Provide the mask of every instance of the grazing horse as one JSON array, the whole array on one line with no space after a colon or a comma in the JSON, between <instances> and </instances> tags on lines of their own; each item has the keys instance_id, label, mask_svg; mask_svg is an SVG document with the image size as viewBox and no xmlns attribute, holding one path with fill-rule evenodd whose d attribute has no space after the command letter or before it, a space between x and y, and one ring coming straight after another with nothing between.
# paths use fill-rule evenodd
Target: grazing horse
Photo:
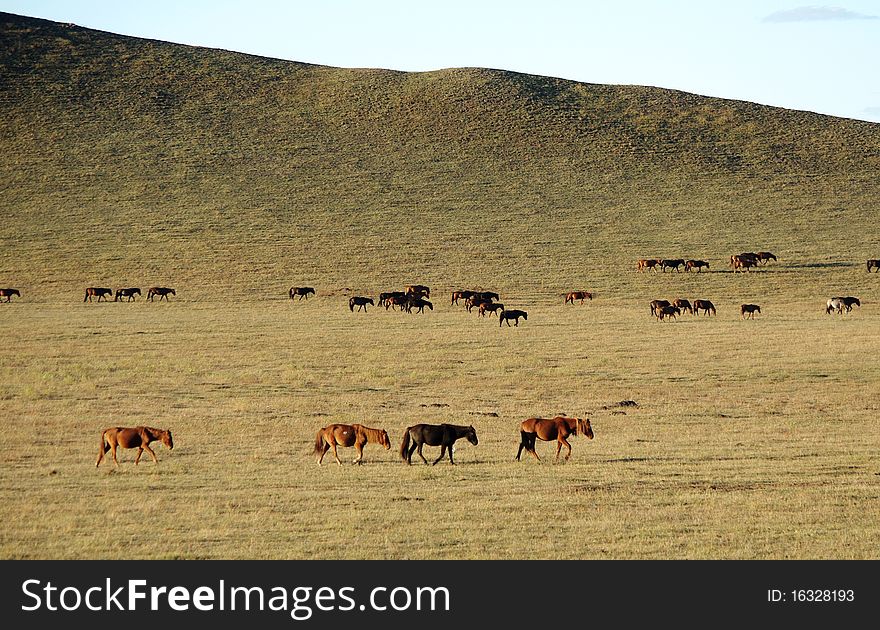
<instances>
[{"instance_id":1,"label":"grazing horse","mask_svg":"<svg viewBox=\"0 0 880 630\"><path fill-rule=\"evenodd\" d=\"M574 291L566 294L565 299L565 304L571 303L573 304L575 300L580 300L580 303L583 304L585 299L588 299L592 301L593 298L592 293L585 291Z\"/></svg>"},{"instance_id":2,"label":"grazing horse","mask_svg":"<svg viewBox=\"0 0 880 630\"><path fill-rule=\"evenodd\" d=\"M349 305L350 311L354 312L354 307L358 305L358 311L364 310L365 313L367 310L367 305L374 305L374 302L372 298L357 296L355 296L349 299Z\"/></svg>"},{"instance_id":3,"label":"grazing horse","mask_svg":"<svg viewBox=\"0 0 880 630\"><path fill-rule=\"evenodd\" d=\"M444 456L448 448L450 463L454 465L453 456L453 443L459 439L466 438L473 446L478 444L477 434L473 426L465 426L444 424L439 425L419 424L408 427L405 432L400 449L400 457L410 465L413 453L417 452L424 462L428 464L422 452L423 445L442 447L439 457L431 465L436 465Z\"/></svg>"},{"instance_id":4,"label":"grazing horse","mask_svg":"<svg viewBox=\"0 0 880 630\"><path fill-rule=\"evenodd\" d=\"M650 301L651 315L656 316L658 312L661 308L671 306L671 303L667 300L656 300Z\"/></svg>"},{"instance_id":5,"label":"grazing horse","mask_svg":"<svg viewBox=\"0 0 880 630\"><path fill-rule=\"evenodd\" d=\"M359 424L332 424L319 430L316 436L314 454L319 456L317 464L321 465L324 457L328 450L332 449L337 464L341 465L337 450L337 446L349 447L354 446L358 454L353 463L362 464L364 446L369 443L376 443L385 447L386 451L392 447L386 430L370 428Z\"/></svg>"},{"instance_id":6,"label":"grazing horse","mask_svg":"<svg viewBox=\"0 0 880 630\"><path fill-rule=\"evenodd\" d=\"M693 311L695 315L700 310L704 311L705 316L711 314L716 316L716 309L711 301L707 300L696 299L693 303Z\"/></svg>"},{"instance_id":7,"label":"grazing horse","mask_svg":"<svg viewBox=\"0 0 880 630\"><path fill-rule=\"evenodd\" d=\"M152 441L160 440L168 449L173 449L173 441L171 431L167 430L143 426L133 428L115 427L105 429L102 433L96 467L99 466L108 450L112 451L112 457L117 467L119 466L116 450L118 446L122 448L139 448L134 462L136 466L144 450L150 454L157 465L158 463L156 453L148 446Z\"/></svg>"},{"instance_id":8,"label":"grazing horse","mask_svg":"<svg viewBox=\"0 0 880 630\"><path fill-rule=\"evenodd\" d=\"M679 266L685 266L685 259L664 259L660 261L661 271L665 272L665 268L670 268L674 269L678 272L680 272Z\"/></svg>"},{"instance_id":9,"label":"grazing horse","mask_svg":"<svg viewBox=\"0 0 880 630\"><path fill-rule=\"evenodd\" d=\"M168 295L171 294L176 296L176 292L173 288L161 287L150 287L147 292L147 300L153 301L154 296L159 296L159 302L164 298L168 302Z\"/></svg>"},{"instance_id":10,"label":"grazing horse","mask_svg":"<svg viewBox=\"0 0 880 630\"><path fill-rule=\"evenodd\" d=\"M405 287L405 294L416 297L430 297L430 287L423 285L412 285Z\"/></svg>"},{"instance_id":11,"label":"grazing horse","mask_svg":"<svg viewBox=\"0 0 880 630\"><path fill-rule=\"evenodd\" d=\"M678 306L662 306L656 312L656 314L658 321L662 321L668 317L672 317L673 319L677 319L677 316L681 314L681 310Z\"/></svg>"},{"instance_id":12,"label":"grazing horse","mask_svg":"<svg viewBox=\"0 0 880 630\"><path fill-rule=\"evenodd\" d=\"M751 304L741 304L741 316L744 320L747 313L750 319L754 319L754 312L761 313L761 308L759 305Z\"/></svg>"},{"instance_id":13,"label":"grazing horse","mask_svg":"<svg viewBox=\"0 0 880 630\"><path fill-rule=\"evenodd\" d=\"M433 311L433 306L431 302L427 300L420 298L415 298L410 296L405 305L406 312L411 313L413 308L417 308L419 313L423 313L426 306Z\"/></svg>"},{"instance_id":14,"label":"grazing horse","mask_svg":"<svg viewBox=\"0 0 880 630\"><path fill-rule=\"evenodd\" d=\"M693 307L689 300L681 298L674 300L672 305L679 308L682 311L687 311L693 315L695 312Z\"/></svg>"},{"instance_id":15,"label":"grazing horse","mask_svg":"<svg viewBox=\"0 0 880 630\"><path fill-rule=\"evenodd\" d=\"M845 307L844 303L842 298L836 297L827 300L826 305L826 314L830 314L833 310L838 314L842 314Z\"/></svg>"},{"instance_id":16,"label":"grazing horse","mask_svg":"<svg viewBox=\"0 0 880 630\"><path fill-rule=\"evenodd\" d=\"M494 314L498 311L504 311L504 304L495 302L494 303L486 302L482 302L479 307L479 316L484 317L486 312L489 312Z\"/></svg>"},{"instance_id":17,"label":"grazing horse","mask_svg":"<svg viewBox=\"0 0 880 630\"><path fill-rule=\"evenodd\" d=\"M558 462L561 449L563 445L567 447L568 451L565 457L566 462L571 456L571 445L567 440L568 436L582 434L592 440L594 436L589 419L571 418L564 416L558 416L551 419L541 418L531 418L521 422L521 440L515 461L519 461L523 449L530 453L540 462L540 458L535 451L536 439L544 441L557 441L556 461Z\"/></svg>"},{"instance_id":18,"label":"grazing horse","mask_svg":"<svg viewBox=\"0 0 880 630\"><path fill-rule=\"evenodd\" d=\"M114 301L120 301L120 298L127 298L129 302L135 299L135 295L141 296L141 292L140 288L134 287L129 288L123 288L117 290L115 296Z\"/></svg>"},{"instance_id":19,"label":"grazing horse","mask_svg":"<svg viewBox=\"0 0 880 630\"><path fill-rule=\"evenodd\" d=\"M527 321L527 312L520 310L512 309L510 310L502 309L499 314L499 326L501 326L505 321L510 328L509 320L513 319L516 323L514 325L518 327L518 321L520 317Z\"/></svg>"},{"instance_id":20,"label":"grazing horse","mask_svg":"<svg viewBox=\"0 0 880 630\"><path fill-rule=\"evenodd\" d=\"M656 267L659 266L661 261L656 259L639 259L637 262L637 271L642 272L647 269L651 269L652 271L656 272Z\"/></svg>"},{"instance_id":21,"label":"grazing horse","mask_svg":"<svg viewBox=\"0 0 880 630\"><path fill-rule=\"evenodd\" d=\"M703 267L709 269L710 267L709 263L705 261L701 260L687 260L685 263L685 271L688 272L692 269L696 269L699 273Z\"/></svg>"},{"instance_id":22,"label":"grazing horse","mask_svg":"<svg viewBox=\"0 0 880 630\"><path fill-rule=\"evenodd\" d=\"M292 301L296 295L298 296L301 301L303 298L308 299L309 294L316 295L315 289L311 287L291 287L289 290L289 297Z\"/></svg>"},{"instance_id":23,"label":"grazing horse","mask_svg":"<svg viewBox=\"0 0 880 630\"><path fill-rule=\"evenodd\" d=\"M872 269L877 269L880 273L880 260L876 259L869 259L866 264L868 273L870 273Z\"/></svg>"},{"instance_id":24,"label":"grazing horse","mask_svg":"<svg viewBox=\"0 0 880 630\"><path fill-rule=\"evenodd\" d=\"M0 298L6 297L6 302L11 302L12 296L16 296L21 297L20 291L16 289L12 288L5 288L0 290Z\"/></svg>"},{"instance_id":25,"label":"grazing horse","mask_svg":"<svg viewBox=\"0 0 880 630\"><path fill-rule=\"evenodd\" d=\"M110 296L113 296L113 292L111 288L91 287L87 287L85 293L84 302L92 302L92 297L96 297L99 303L103 297L107 301Z\"/></svg>"},{"instance_id":26,"label":"grazing horse","mask_svg":"<svg viewBox=\"0 0 880 630\"><path fill-rule=\"evenodd\" d=\"M458 290L452 292L451 305L458 305L458 299L467 300L475 294L475 292L470 290Z\"/></svg>"},{"instance_id":27,"label":"grazing horse","mask_svg":"<svg viewBox=\"0 0 880 630\"><path fill-rule=\"evenodd\" d=\"M777 257L770 252L757 252L756 256L759 262L761 262L765 264L769 262L769 260L777 261Z\"/></svg>"}]
</instances>

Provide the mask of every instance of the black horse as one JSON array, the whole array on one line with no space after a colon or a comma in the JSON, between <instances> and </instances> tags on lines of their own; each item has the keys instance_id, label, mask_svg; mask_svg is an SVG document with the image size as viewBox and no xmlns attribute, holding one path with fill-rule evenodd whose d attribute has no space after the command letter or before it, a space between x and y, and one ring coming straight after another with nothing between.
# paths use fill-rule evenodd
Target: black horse
<instances>
[{"instance_id":1,"label":"black horse","mask_svg":"<svg viewBox=\"0 0 880 630\"><path fill-rule=\"evenodd\" d=\"M295 296L299 296L300 301L304 298L308 299L309 294L315 295L316 293L315 289L311 287L291 287L289 290L289 297L292 301Z\"/></svg>"},{"instance_id":2,"label":"black horse","mask_svg":"<svg viewBox=\"0 0 880 630\"><path fill-rule=\"evenodd\" d=\"M360 296L356 296L349 299L349 307L352 312L354 312L354 307L358 305L358 311L363 310L366 312L367 305L374 305L374 302L372 298L364 297Z\"/></svg>"},{"instance_id":3,"label":"black horse","mask_svg":"<svg viewBox=\"0 0 880 630\"><path fill-rule=\"evenodd\" d=\"M5 288L0 290L0 298L6 297L6 302L11 302L12 296L16 296L21 297L20 291L16 289L12 288Z\"/></svg>"},{"instance_id":4,"label":"black horse","mask_svg":"<svg viewBox=\"0 0 880 630\"><path fill-rule=\"evenodd\" d=\"M135 295L141 296L141 292L140 288L134 287L129 288L125 288L119 289L116 292L114 301L120 301L121 298L128 298L129 302L135 299Z\"/></svg>"},{"instance_id":5,"label":"black horse","mask_svg":"<svg viewBox=\"0 0 880 630\"><path fill-rule=\"evenodd\" d=\"M459 439L466 438L473 446L478 444L477 434L473 426L465 426L444 424L439 425L419 424L407 428L400 448L400 455L403 460L410 464L413 453L417 451L419 455L427 465L428 463L422 452L423 445L442 447L439 457L432 463L435 465L442 459L448 450L450 463L454 465L453 456L453 443Z\"/></svg>"},{"instance_id":6,"label":"black horse","mask_svg":"<svg viewBox=\"0 0 880 630\"><path fill-rule=\"evenodd\" d=\"M505 322L510 326L509 320L512 319L515 321L515 326L518 326L519 317L528 320L526 311L511 309L509 310L501 310L499 316L499 327Z\"/></svg>"}]
</instances>

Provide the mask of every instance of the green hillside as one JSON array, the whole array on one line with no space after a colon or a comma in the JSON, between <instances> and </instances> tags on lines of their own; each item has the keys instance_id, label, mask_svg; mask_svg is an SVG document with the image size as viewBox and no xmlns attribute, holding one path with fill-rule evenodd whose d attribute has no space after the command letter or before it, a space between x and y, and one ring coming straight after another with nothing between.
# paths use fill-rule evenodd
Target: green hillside
<instances>
[{"instance_id":1,"label":"green hillside","mask_svg":"<svg viewBox=\"0 0 880 630\"><path fill-rule=\"evenodd\" d=\"M594 85L496 70L456 69L424 73L337 69L126 37L3 13L0 19L0 141L3 146L0 241L0 283L25 287L31 300L56 299L89 284L123 285L162 282L186 287L186 299L207 299L215 289L241 285L283 292L286 284L301 282L334 289L375 290L418 279L437 286L484 285L550 296L589 276L600 290L627 284L628 280L607 281L591 270L630 269L639 256L696 256L720 262L736 250L777 249L787 262L820 263L863 261L876 243L880 125L648 87Z\"/></svg>"}]
</instances>

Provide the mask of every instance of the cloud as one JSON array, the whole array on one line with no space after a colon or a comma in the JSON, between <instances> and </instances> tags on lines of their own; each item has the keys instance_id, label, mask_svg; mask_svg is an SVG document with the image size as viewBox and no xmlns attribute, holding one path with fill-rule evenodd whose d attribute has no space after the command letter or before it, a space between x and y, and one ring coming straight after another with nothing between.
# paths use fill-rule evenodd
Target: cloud
<instances>
[{"instance_id":1,"label":"cloud","mask_svg":"<svg viewBox=\"0 0 880 630\"><path fill-rule=\"evenodd\" d=\"M855 12L840 7L820 6L804 6L788 10L778 11L767 16L761 21L772 23L782 23L815 21L870 20L880 19L878 16Z\"/></svg>"}]
</instances>

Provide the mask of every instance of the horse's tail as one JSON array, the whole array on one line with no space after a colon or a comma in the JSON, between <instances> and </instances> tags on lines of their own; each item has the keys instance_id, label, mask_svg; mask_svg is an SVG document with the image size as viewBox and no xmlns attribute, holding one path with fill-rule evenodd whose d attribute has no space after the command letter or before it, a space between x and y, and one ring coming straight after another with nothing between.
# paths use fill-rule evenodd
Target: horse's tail
<instances>
[{"instance_id":1,"label":"horse's tail","mask_svg":"<svg viewBox=\"0 0 880 630\"><path fill-rule=\"evenodd\" d=\"M403 460L406 461L410 445L410 426L405 430L404 434L400 449L400 455Z\"/></svg>"},{"instance_id":2,"label":"horse's tail","mask_svg":"<svg viewBox=\"0 0 880 630\"><path fill-rule=\"evenodd\" d=\"M86 302L88 300L89 294L88 290L87 289L85 293L84 302Z\"/></svg>"},{"instance_id":3,"label":"horse's tail","mask_svg":"<svg viewBox=\"0 0 880 630\"><path fill-rule=\"evenodd\" d=\"M109 443L106 440L106 429L101 435L99 448L98 459L97 457L96 467L99 466L103 458L104 454L108 452L110 449Z\"/></svg>"},{"instance_id":4,"label":"horse's tail","mask_svg":"<svg viewBox=\"0 0 880 630\"><path fill-rule=\"evenodd\" d=\"M324 430L323 428L318 431L316 437L314 450L314 454L318 455L323 452L324 442Z\"/></svg>"},{"instance_id":5,"label":"horse's tail","mask_svg":"<svg viewBox=\"0 0 880 630\"><path fill-rule=\"evenodd\" d=\"M351 298L349 301L349 305L350 311L354 312L354 298Z\"/></svg>"}]
</instances>

